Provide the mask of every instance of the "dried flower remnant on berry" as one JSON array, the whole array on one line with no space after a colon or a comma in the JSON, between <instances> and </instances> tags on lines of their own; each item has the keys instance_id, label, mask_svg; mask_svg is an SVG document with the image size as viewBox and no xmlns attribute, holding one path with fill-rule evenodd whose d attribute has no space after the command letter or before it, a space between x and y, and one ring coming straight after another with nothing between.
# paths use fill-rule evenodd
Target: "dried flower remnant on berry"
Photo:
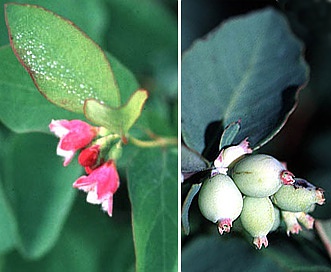
<instances>
[{"instance_id":1,"label":"dried flower remnant on berry","mask_svg":"<svg viewBox=\"0 0 331 272\"><path fill-rule=\"evenodd\" d=\"M217 224L219 233L222 235L225 232L229 233L232 226L232 222L239 217L242 209L243 203L242 196L240 192L230 177L223 174L219 174L204 181L201 189L199 195L199 207L201 212L205 218Z\"/></svg>"},{"instance_id":2,"label":"dried flower remnant on berry","mask_svg":"<svg viewBox=\"0 0 331 272\"><path fill-rule=\"evenodd\" d=\"M285 169L284 165L273 157L269 155L263 154L257 154L255 155L248 155L243 158L236 163L231 171L231 175L234 181L242 193L248 196L255 197L266 197L272 195L277 192L282 185L282 181L280 175Z\"/></svg>"},{"instance_id":3,"label":"dried flower remnant on berry","mask_svg":"<svg viewBox=\"0 0 331 272\"><path fill-rule=\"evenodd\" d=\"M313 185L303 179L295 178L295 182L291 185L283 185L272 197L273 203L283 210L293 212L309 212L315 208L315 204L322 205L325 203L324 190L320 188L317 188Z\"/></svg>"},{"instance_id":4,"label":"dried flower remnant on berry","mask_svg":"<svg viewBox=\"0 0 331 272\"><path fill-rule=\"evenodd\" d=\"M284 185L289 185L294 184L295 180L294 178L294 174L287 170L285 170L281 172L280 177Z\"/></svg>"},{"instance_id":5,"label":"dried flower remnant on berry","mask_svg":"<svg viewBox=\"0 0 331 272\"><path fill-rule=\"evenodd\" d=\"M272 203L268 197L260 198L250 197L246 196L244 199L243 208L240 218L242 224L244 228L253 238L253 242L259 250L264 245L266 248L268 245L267 234L271 231L274 225L275 217L275 212Z\"/></svg>"}]
</instances>

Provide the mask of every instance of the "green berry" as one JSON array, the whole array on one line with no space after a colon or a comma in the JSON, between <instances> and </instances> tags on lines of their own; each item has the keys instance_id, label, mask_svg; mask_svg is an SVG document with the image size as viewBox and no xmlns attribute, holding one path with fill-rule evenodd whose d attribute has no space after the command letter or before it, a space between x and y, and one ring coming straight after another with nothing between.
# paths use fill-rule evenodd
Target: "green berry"
<instances>
[{"instance_id":1,"label":"green berry","mask_svg":"<svg viewBox=\"0 0 331 272\"><path fill-rule=\"evenodd\" d=\"M325 201L322 189L316 187L305 180L301 179L295 179L295 183L292 185L284 185L273 195L272 199L273 203L277 205L281 209L286 211L295 212L303 212L307 213L314 209L315 204L323 205Z\"/></svg>"},{"instance_id":2,"label":"green berry","mask_svg":"<svg viewBox=\"0 0 331 272\"><path fill-rule=\"evenodd\" d=\"M302 229L298 221L295 213L286 211L282 211L281 214L282 214L282 218L285 223L287 230L286 230L288 237L290 234L290 233L294 234L298 234Z\"/></svg>"},{"instance_id":3,"label":"green berry","mask_svg":"<svg viewBox=\"0 0 331 272\"><path fill-rule=\"evenodd\" d=\"M269 231L273 231L277 230L280 225L280 211L277 207L273 206L275 215L275 218L274 223L271 230Z\"/></svg>"},{"instance_id":4,"label":"green berry","mask_svg":"<svg viewBox=\"0 0 331 272\"><path fill-rule=\"evenodd\" d=\"M237 218L238 218L242 210L243 205L243 201L242 196L240 192L236 186L233 181L229 176L223 174L219 174L206 180L203 184L200 191L198 201L200 210L204 217L213 222L218 224L218 229L221 235L224 232L229 232L232 226L232 222Z\"/></svg>"},{"instance_id":5,"label":"green berry","mask_svg":"<svg viewBox=\"0 0 331 272\"><path fill-rule=\"evenodd\" d=\"M314 223L314 218L308 214L303 212L298 212L296 213L295 213L297 220L307 229L313 229Z\"/></svg>"},{"instance_id":6,"label":"green berry","mask_svg":"<svg viewBox=\"0 0 331 272\"><path fill-rule=\"evenodd\" d=\"M266 197L271 195L275 193L282 185L281 174L285 170L285 166L277 160L271 156L262 154L253 155L247 156L241 160L237 163L235 165L232 171L232 177L234 181L242 193L249 196L254 197Z\"/></svg>"},{"instance_id":7,"label":"green berry","mask_svg":"<svg viewBox=\"0 0 331 272\"><path fill-rule=\"evenodd\" d=\"M314 222L314 218L308 214L307 214L303 212L297 212L281 211L282 217L286 225L287 229L287 234L289 237L290 233L294 234L298 234L302 229L301 224L300 226L299 222L307 229L313 229Z\"/></svg>"},{"instance_id":8,"label":"green berry","mask_svg":"<svg viewBox=\"0 0 331 272\"><path fill-rule=\"evenodd\" d=\"M243 226L246 231L254 238L253 243L260 249L263 244L266 248L268 245L268 241L266 235L270 232L274 225L275 217L275 212L272 203L268 197L262 198L246 197L244 198L243 209L240 218Z\"/></svg>"}]
</instances>

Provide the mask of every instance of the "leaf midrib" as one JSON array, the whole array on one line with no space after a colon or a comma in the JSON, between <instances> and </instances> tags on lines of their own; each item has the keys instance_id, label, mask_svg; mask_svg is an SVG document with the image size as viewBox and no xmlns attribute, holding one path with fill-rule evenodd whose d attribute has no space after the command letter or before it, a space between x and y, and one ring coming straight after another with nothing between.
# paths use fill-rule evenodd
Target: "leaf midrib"
<instances>
[{"instance_id":1,"label":"leaf midrib","mask_svg":"<svg viewBox=\"0 0 331 272\"><path fill-rule=\"evenodd\" d=\"M253 46L254 50L252 54L248 65L246 70L243 74L242 78L236 86L234 86L233 90L233 94L230 98L229 102L228 103L229 106L227 106L222 119L224 120L228 120L230 115L233 113L238 101L242 94L247 81L248 83L254 70L254 68L258 62L257 60L262 44L261 40L265 35L265 31L262 36L262 34L258 37L257 42L257 46ZM225 126L228 124L224 124Z\"/></svg>"}]
</instances>

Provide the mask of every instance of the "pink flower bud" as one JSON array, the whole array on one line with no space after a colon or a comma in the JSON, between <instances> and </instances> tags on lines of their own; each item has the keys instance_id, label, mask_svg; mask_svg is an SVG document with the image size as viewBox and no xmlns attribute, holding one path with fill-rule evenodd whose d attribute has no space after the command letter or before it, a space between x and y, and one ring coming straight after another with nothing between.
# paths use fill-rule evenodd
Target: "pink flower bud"
<instances>
[{"instance_id":1,"label":"pink flower bud","mask_svg":"<svg viewBox=\"0 0 331 272\"><path fill-rule=\"evenodd\" d=\"M114 161L110 160L108 161L92 171L90 175L81 177L77 179L73 185L73 187L84 191L88 193L87 198L87 202L94 204L101 204L104 211L107 211L109 216L112 216L113 202L113 195L117 190L119 186L119 176Z\"/></svg>"},{"instance_id":2,"label":"pink flower bud","mask_svg":"<svg viewBox=\"0 0 331 272\"><path fill-rule=\"evenodd\" d=\"M218 174L218 173L227 174L228 166L243 155L252 153L253 150L249 147L248 137L247 139L246 137L239 145L231 146L221 150L217 158L214 162L214 167L215 165L216 169L212 171L212 176Z\"/></svg>"},{"instance_id":3,"label":"pink flower bud","mask_svg":"<svg viewBox=\"0 0 331 272\"><path fill-rule=\"evenodd\" d=\"M97 163L100 151L100 147L99 145L95 145L81 151L81 152L79 155L78 160L79 164L85 167L92 167Z\"/></svg>"},{"instance_id":4,"label":"pink flower bud","mask_svg":"<svg viewBox=\"0 0 331 272\"><path fill-rule=\"evenodd\" d=\"M97 135L99 129L88 124L80 120L70 120L72 121L64 120L52 120L51 124L49 125L50 131L54 133L60 139L59 143L57 147L57 155L62 156L65 158L63 165L66 166L70 163L76 151L87 146Z\"/></svg>"}]
</instances>

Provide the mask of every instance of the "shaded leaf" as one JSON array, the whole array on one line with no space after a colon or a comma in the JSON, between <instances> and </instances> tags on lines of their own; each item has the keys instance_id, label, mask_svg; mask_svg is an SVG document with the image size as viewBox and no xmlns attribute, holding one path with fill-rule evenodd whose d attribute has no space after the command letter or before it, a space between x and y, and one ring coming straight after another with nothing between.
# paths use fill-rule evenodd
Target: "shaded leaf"
<instances>
[{"instance_id":1,"label":"shaded leaf","mask_svg":"<svg viewBox=\"0 0 331 272\"><path fill-rule=\"evenodd\" d=\"M120 105L120 98L119 91L112 73L109 63L101 49L91 40L70 22L51 12L39 7L31 5L7 4L5 9L6 21L8 26L12 47L17 56L29 73L40 92L55 104L71 111L82 113L85 99L93 98L115 107Z\"/></svg>"},{"instance_id":2,"label":"shaded leaf","mask_svg":"<svg viewBox=\"0 0 331 272\"><path fill-rule=\"evenodd\" d=\"M72 184L81 172L81 168L76 164L73 163L67 168L62 167L61 158L56 156L56 138L47 135L36 133L26 134L14 135L11 141L6 143L9 144L8 155L4 164L4 173L3 178L5 191L17 222L18 238L18 247L20 252L27 258L38 258L47 252L55 243L60 233L61 229L71 207L75 194Z\"/></svg>"},{"instance_id":3,"label":"shaded leaf","mask_svg":"<svg viewBox=\"0 0 331 272\"><path fill-rule=\"evenodd\" d=\"M97 124L106 128L113 133L117 133L121 135L125 135L140 116L142 110L148 95L147 90L137 90L130 98L126 104L119 108L112 108L105 105L95 100L91 99L87 100L84 107L85 115L89 120Z\"/></svg>"},{"instance_id":4,"label":"shaded leaf","mask_svg":"<svg viewBox=\"0 0 331 272\"><path fill-rule=\"evenodd\" d=\"M208 166L208 162L199 154L193 150L182 144L181 147L181 170L184 175L187 173L190 174L200 171L204 170Z\"/></svg>"},{"instance_id":5,"label":"shaded leaf","mask_svg":"<svg viewBox=\"0 0 331 272\"><path fill-rule=\"evenodd\" d=\"M216 271L220 270L225 271L266 271L267 266L269 271L273 272L277 271L281 272L283 270L273 264L271 260L263 258L259 252L255 250L246 242L237 238L233 237L226 238L213 235L203 236L199 237L185 247L182 253L182 271L184 272L191 271L189 272L208 271Z\"/></svg>"},{"instance_id":6,"label":"shaded leaf","mask_svg":"<svg viewBox=\"0 0 331 272\"><path fill-rule=\"evenodd\" d=\"M178 213L177 192L177 151L174 149L164 149L154 148L137 151L128 167L128 184L129 194L132 206L132 218L136 257L136 271L177 271L177 228L178 224L177 217Z\"/></svg>"},{"instance_id":7,"label":"shaded leaf","mask_svg":"<svg viewBox=\"0 0 331 272\"><path fill-rule=\"evenodd\" d=\"M318 233L321 239L330 258L331 260L331 219L327 220L318 220L315 222L315 226Z\"/></svg>"},{"instance_id":8,"label":"shaded leaf","mask_svg":"<svg viewBox=\"0 0 331 272\"><path fill-rule=\"evenodd\" d=\"M1 180L0 181L0 235L0 253L3 253L15 247L17 240L17 227L15 218L12 210L3 190Z\"/></svg>"},{"instance_id":9,"label":"shaded leaf","mask_svg":"<svg viewBox=\"0 0 331 272\"><path fill-rule=\"evenodd\" d=\"M321 256L309 256L309 245L302 243L293 244L288 240L281 243L273 244L273 241L270 241L268 248L258 251L246 241L237 237L221 237L217 235L200 236L185 247L182 254L182 272L188 271L192 272L197 271L217 271L221 270L228 271L269 271L273 272L292 271L330 271L327 260ZM278 249L272 249L276 246Z\"/></svg>"},{"instance_id":10,"label":"shaded leaf","mask_svg":"<svg viewBox=\"0 0 331 272\"><path fill-rule=\"evenodd\" d=\"M181 216L183 229L185 234L188 235L189 235L190 231L189 216L189 210L193 200L195 196L199 191L201 187L202 183L198 183L200 184L193 184L190 189L183 203Z\"/></svg>"},{"instance_id":11,"label":"shaded leaf","mask_svg":"<svg viewBox=\"0 0 331 272\"><path fill-rule=\"evenodd\" d=\"M219 150L220 150L225 147L232 144L234 140L240 129L240 121L238 121L236 122L230 123L224 130L220 141Z\"/></svg>"},{"instance_id":12,"label":"shaded leaf","mask_svg":"<svg viewBox=\"0 0 331 272\"><path fill-rule=\"evenodd\" d=\"M249 136L252 149L257 148L269 141L283 126L288 116L296 105L297 91L307 80L307 74L308 68L301 54L302 48L301 43L294 37L282 15L272 9L267 9L230 20L210 34L203 40L196 42L192 48L183 56L182 65L182 132L186 144L200 153L205 149L204 138L206 127L212 122L222 120L224 126L241 119L241 129L235 138L235 144Z\"/></svg>"},{"instance_id":13,"label":"shaded leaf","mask_svg":"<svg viewBox=\"0 0 331 272\"><path fill-rule=\"evenodd\" d=\"M173 63L177 64L177 53L178 35L176 19L166 5L159 1L147 0L142 0L135 3L134 9L132 9L132 1L128 0L106 0L111 14L111 22L109 25L107 33L107 39L109 46L109 51L122 60L124 64L136 73L145 76L146 71L152 71L157 73L155 77L169 73ZM168 82L167 90L172 91L172 82ZM169 60L173 60L172 63L163 61L164 59ZM167 79L173 79L172 74Z\"/></svg>"},{"instance_id":14,"label":"shaded leaf","mask_svg":"<svg viewBox=\"0 0 331 272\"><path fill-rule=\"evenodd\" d=\"M121 222L118 218L110 218L101 212L97 206L90 205L85 202L86 194L81 194L77 200L56 244L50 252L38 260L24 260L24 258L15 252L8 255L6 259L4 271L26 271L41 272L78 271L82 272L101 271L129 271L134 263L134 252L131 229L129 224Z\"/></svg>"}]
</instances>

